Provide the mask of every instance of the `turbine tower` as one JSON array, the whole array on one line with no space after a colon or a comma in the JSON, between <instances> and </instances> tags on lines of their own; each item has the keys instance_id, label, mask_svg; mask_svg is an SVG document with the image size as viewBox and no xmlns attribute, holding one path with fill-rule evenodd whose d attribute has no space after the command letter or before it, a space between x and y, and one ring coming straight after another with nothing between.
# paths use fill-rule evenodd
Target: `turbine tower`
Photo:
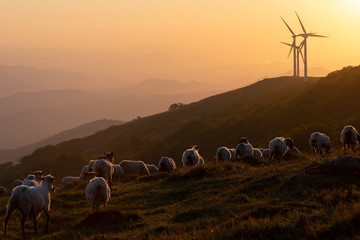
<instances>
[{"instance_id":1,"label":"turbine tower","mask_svg":"<svg viewBox=\"0 0 360 240\"><path fill-rule=\"evenodd\" d=\"M291 33L292 35L293 41L292 45L290 45L291 47L289 54L289 56L293 48L294 50L294 56L293 65L294 63L293 70L293 76L296 76L297 74L296 57L297 59L296 54L296 50L295 52L296 46L296 37L299 36L295 34L283 18L281 17L282 20L285 24ZM288 45L289 45L289 44L285 44Z\"/></svg>"},{"instance_id":2,"label":"turbine tower","mask_svg":"<svg viewBox=\"0 0 360 240\"><path fill-rule=\"evenodd\" d=\"M303 45L304 48L304 82L308 81L307 80L307 38L310 37L326 37L328 36L324 36L313 33L307 33L297 13L295 12L300 23L304 33L303 34L299 34L296 36L302 36L304 39L300 45L301 49Z\"/></svg>"}]
</instances>

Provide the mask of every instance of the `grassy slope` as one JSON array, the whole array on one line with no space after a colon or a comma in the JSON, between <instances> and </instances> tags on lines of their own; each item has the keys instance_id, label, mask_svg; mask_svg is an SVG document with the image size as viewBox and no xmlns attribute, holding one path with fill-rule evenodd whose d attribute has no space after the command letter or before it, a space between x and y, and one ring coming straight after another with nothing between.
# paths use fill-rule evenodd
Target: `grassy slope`
<instances>
[{"instance_id":1,"label":"grassy slope","mask_svg":"<svg viewBox=\"0 0 360 240\"><path fill-rule=\"evenodd\" d=\"M319 181L312 181L310 187L306 181L293 185L291 179L309 167L344 154L340 149L325 158L306 155L299 158L295 157L285 162L272 164L265 161L246 159L234 163L208 164L204 167L184 168L179 169L173 174L163 173L115 183L111 198L106 208L94 213L85 199L85 183L77 183L59 187L52 195L50 234L35 236L29 233L25 239L271 239L305 239L360 238L360 232L358 225L360 221L360 178L334 177ZM10 219L9 232L9 240L20 236L20 224L14 218L21 218L18 212ZM4 215L7 198L1 198L0 203L0 215ZM45 218L41 217L38 226L43 230ZM31 232L31 221L27 221L27 231ZM359 152L351 155L360 156Z\"/></svg>"}]
</instances>

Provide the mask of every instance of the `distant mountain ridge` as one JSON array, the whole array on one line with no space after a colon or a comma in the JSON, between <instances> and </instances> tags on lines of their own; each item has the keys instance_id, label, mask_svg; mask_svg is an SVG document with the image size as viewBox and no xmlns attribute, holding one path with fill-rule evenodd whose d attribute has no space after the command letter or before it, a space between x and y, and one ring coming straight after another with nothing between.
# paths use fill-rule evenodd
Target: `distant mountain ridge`
<instances>
[{"instance_id":1,"label":"distant mountain ridge","mask_svg":"<svg viewBox=\"0 0 360 240\"><path fill-rule=\"evenodd\" d=\"M19 148L6 150L0 150L0 162L15 162L19 160L26 155L31 154L35 149L49 145L52 145L60 143L64 141L68 141L73 139L80 138L94 134L98 131L103 130L111 126L116 125L120 125L124 123L123 121L103 119L104 120L97 120L59 133L35 143L24 146Z\"/></svg>"}]
</instances>

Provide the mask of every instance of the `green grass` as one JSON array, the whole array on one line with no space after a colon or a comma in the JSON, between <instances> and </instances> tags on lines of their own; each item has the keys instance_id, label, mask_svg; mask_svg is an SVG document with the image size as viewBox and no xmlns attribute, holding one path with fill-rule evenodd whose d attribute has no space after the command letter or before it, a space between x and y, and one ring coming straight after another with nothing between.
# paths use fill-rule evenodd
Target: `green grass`
<instances>
[{"instance_id":1,"label":"green grass","mask_svg":"<svg viewBox=\"0 0 360 240\"><path fill-rule=\"evenodd\" d=\"M281 162L271 163L248 158L235 162L217 163L211 162L202 167L180 168L173 174L159 173L151 176L139 177L114 184L111 198L106 208L94 212L85 198L86 183L77 183L66 185L59 185L57 191L52 194L50 233L46 235L42 233L45 222L45 216L40 217L38 236L33 235L32 224L29 219L26 223L27 234L24 239L319 239L345 239L360 238L360 230L358 226L360 222L360 179L346 176L338 176L298 180L295 185L294 180L296 176L325 161L345 155L340 149L324 157L316 157L306 154L300 157L293 157ZM10 220L7 239L17 239L21 237L19 213L15 213ZM0 214L4 216L8 197L0 199ZM360 153L350 154L359 157Z\"/></svg>"}]
</instances>

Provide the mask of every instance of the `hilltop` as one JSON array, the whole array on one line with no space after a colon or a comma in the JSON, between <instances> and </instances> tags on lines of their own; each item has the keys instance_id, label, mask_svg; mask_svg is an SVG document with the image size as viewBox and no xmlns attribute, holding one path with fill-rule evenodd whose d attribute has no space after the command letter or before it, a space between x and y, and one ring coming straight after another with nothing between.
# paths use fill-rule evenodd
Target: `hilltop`
<instances>
[{"instance_id":1,"label":"hilltop","mask_svg":"<svg viewBox=\"0 0 360 240\"><path fill-rule=\"evenodd\" d=\"M200 152L206 161L212 161L219 146L235 147L239 139L243 136L247 136L252 144L257 147L267 147L269 141L275 136L287 136L293 138L296 146L306 152L308 148L308 139L312 131L321 131L327 133L331 138L334 145L338 144L339 133L344 125L352 124L356 127L360 122L360 116L355 110L359 104L360 99L355 97L360 84L360 67L348 67L341 70L334 72L323 78L312 78L305 84L302 78L285 77L265 79L249 86L213 96L188 105L176 111L166 112L135 120L97 133L88 137L67 141L59 144L38 149L32 154L23 158L20 165L2 171L0 180L7 183L16 176L23 174L35 169L42 169L61 177L68 175L78 175L78 170L91 159L96 157L100 153L111 150L115 153L116 162L125 159L139 159L149 163L157 163L162 156L173 157L177 164L181 166L181 154L190 145L196 144L200 145ZM70 163L74 167L66 168Z\"/></svg>"}]
</instances>

